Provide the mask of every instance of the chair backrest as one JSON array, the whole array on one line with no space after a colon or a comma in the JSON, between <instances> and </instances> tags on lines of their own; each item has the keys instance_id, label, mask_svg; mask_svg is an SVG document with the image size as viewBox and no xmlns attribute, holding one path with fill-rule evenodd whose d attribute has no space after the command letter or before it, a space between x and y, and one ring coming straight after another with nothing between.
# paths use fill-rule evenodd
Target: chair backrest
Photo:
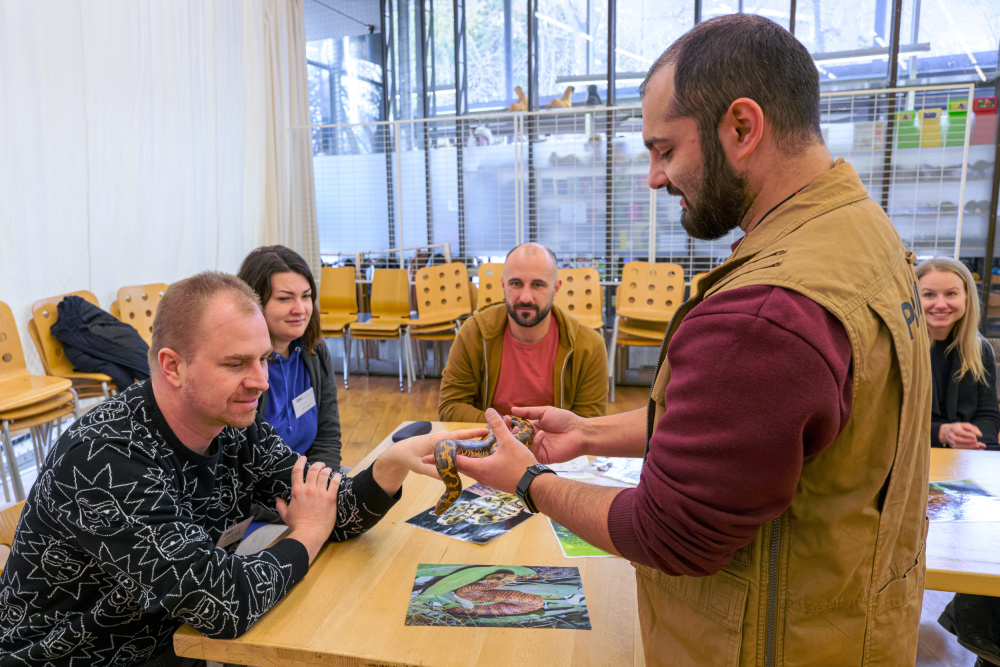
<instances>
[{"instance_id":1,"label":"chair backrest","mask_svg":"<svg viewBox=\"0 0 1000 667\"><path fill-rule=\"evenodd\" d=\"M168 285L161 283L147 285L129 286L120 288L118 292L118 302L119 314L115 316L120 320L129 324L135 328L146 343L151 345L153 321L158 304L167 289Z\"/></svg>"},{"instance_id":2,"label":"chair backrest","mask_svg":"<svg viewBox=\"0 0 1000 667\"><path fill-rule=\"evenodd\" d=\"M12 546L17 524L26 501L21 501L0 511L0 545Z\"/></svg>"},{"instance_id":3,"label":"chair backrest","mask_svg":"<svg viewBox=\"0 0 1000 667\"><path fill-rule=\"evenodd\" d=\"M600 276L596 269L592 267L567 269L558 269L558 277L562 284L554 299L555 304L575 317L587 326L597 328L603 325L603 291L600 284Z\"/></svg>"},{"instance_id":4,"label":"chair backrest","mask_svg":"<svg viewBox=\"0 0 1000 667\"><path fill-rule=\"evenodd\" d=\"M504 301L502 284L501 284L503 264L497 263L487 263L479 266L478 273L479 280L477 302L477 309L481 309L493 303Z\"/></svg>"},{"instance_id":5,"label":"chair backrest","mask_svg":"<svg viewBox=\"0 0 1000 667\"><path fill-rule=\"evenodd\" d=\"M427 267L418 270L416 274L416 293L417 309L420 319L456 319L472 312L472 304L470 298L468 269L461 261L447 264Z\"/></svg>"},{"instance_id":6,"label":"chair backrest","mask_svg":"<svg viewBox=\"0 0 1000 667\"><path fill-rule=\"evenodd\" d=\"M8 304L0 301L0 378L6 378L28 374L23 351L13 314Z\"/></svg>"},{"instance_id":7,"label":"chair backrest","mask_svg":"<svg viewBox=\"0 0 1000 667\"><path fill-rule=\"evenodd\" d=\"M410 313L408 273L406 269L374 269L371 291L371 313L373 317L394 317L408 318Z\"/></svg>"},{"instance_id":8,"label":"chair backrest","mask_svg":"<svg viewBox=\"0 0 1000 667\"><path fill-rule=\"evenodd\" d=\"M345 314L354 314L358 313L356 278L356 273L354 267L323 267L321 273L319 304L321 312Z\"/></svg>"},{"instance_id":9,"label":"chair backrest","mask_svg":"<svg viewBox=\"0 0 1000 667\"><path fill-rule=\"evenodd\" d=\"M703 276L707 275L708 272L701 272L696 274L691 278L689 286L688 299L692 297L697 293L698 285L700 281Z\"/></svg>"},{"instance_id":10,"label":"chair backrest","mask_svg":"<svg viewBox=\"0 0 1000 667\"><path fill-rule=\"evenodd\" d=\"M622 272L621 289L616 305L616 313L621 316L656 322L669 322L673 314L684 300L685 281L682 266L670 263L654 263L639 261L632 261L625 264Z\"/></svg>"},{"instance_id":11,"label":"chair backrest","mask_svg":"<svg viewBox=\"0 0 1000 667\"><path fill-rule=\"evenodd\" d=\"M66 373L71 373L75 370L65 354L62 343L51 334L51 328L56 322L58 318L57 304L66 296L79 296L94 305L100 307L97 298L93 293L83 290L36 301L32 306L33 320L35 330L31 332L46 371L50 375L60 376Z\"/></svg>"}]
</instances>

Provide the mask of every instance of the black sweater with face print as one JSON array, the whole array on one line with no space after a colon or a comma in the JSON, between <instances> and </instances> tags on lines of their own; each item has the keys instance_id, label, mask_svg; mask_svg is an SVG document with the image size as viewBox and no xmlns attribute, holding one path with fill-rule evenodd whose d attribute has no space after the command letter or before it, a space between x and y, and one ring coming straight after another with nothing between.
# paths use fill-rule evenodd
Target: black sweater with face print
<instances>
[{"instance_id":1,"label":"black sweater with face print","mask_svg":"<svg viewBox=\"0 0 1000 667\"><path fill-rule=\"evenodd\" d=\"M237 638L278 601L308 570L308 551L300 542L287 538L252 556L233 555L239 540L219 548L223 533L250 516L253 502L273 508L276 497L290 498L290 473L297 457L260 417L246 429L224 428L204 456L191 451L176 438L156 405L149 380L99 404L67 430L49 454L24 507L7 566L0 577L0 665L137 665L170 646L172 634L184 621L210 637ZM352 478L344 477L338 495L337 523L330 540L343 541L372 528L400 496L388 497L375 481L370 468Z\"/></svg>"}]
</instances>

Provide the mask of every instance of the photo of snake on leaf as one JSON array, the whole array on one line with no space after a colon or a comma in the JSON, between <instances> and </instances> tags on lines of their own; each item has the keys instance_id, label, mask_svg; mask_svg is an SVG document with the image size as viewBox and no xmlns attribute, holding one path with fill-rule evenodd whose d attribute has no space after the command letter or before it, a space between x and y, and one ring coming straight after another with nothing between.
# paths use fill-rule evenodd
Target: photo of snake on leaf
<instances>
[{"instance_id":1,"label":"photo of snake on leaf","mask_svg":"<svg viewBox=\"0 0 1000 667\"><path fill-rule=\"evenodd\" d=\"M406 625L587 629L591 627L578 567L545 567L419 564L407 614Z\"/></svg>"}]
</instances>

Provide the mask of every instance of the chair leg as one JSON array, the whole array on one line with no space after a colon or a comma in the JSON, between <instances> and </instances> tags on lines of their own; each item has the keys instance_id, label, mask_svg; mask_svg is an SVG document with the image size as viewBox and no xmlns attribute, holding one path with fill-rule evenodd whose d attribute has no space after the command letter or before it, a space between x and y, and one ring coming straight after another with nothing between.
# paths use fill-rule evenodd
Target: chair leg
<instances>
[{"instance_id":1,"label":"chair leg","mask_svg":"<svg viewBox=\"0 0 1000 667\"><path fill-rule=\"evenodd\" d=\"M617 346L617 336L619 321L619 317L615 316L614 322L607 354L608 360L609 392L609 402L615 403L615 375L616 357L615 353Z\"/></svg>"},{"instance_id":2,"label":"chair leg","mask_svg":"<svg viewBox=\"0 0 1000 667\"><path fill-rule=\"evenodd\" d=\"M343 363L343 378L345 391L348 389L349 362L350 354L350 349L349 334L345 331L342 337L344 350Z\"/></svg>"},{"instance_id":3,"label":"chair leg","mask_svg":"<svg viewBox=\"0 0 1000 667\"><path fill-rule=\"evenodd\" d=\"M80 403L78 394L75 388L70 388L74 398L74 408L73 412L74 416L74 420L79 419L79 407Z\"/></svg>"},{"instance_id":4,"label":"chair leg","mask_svg":"<svg viewBox=\"0 0 1000 667\"><path fill-rule=\"evenodd\" d=\"M407 362L407 392L412 393L412 382L415 375L415 364L412 352L412 347L413 343L408 330L405 334L406 340Z\"/></svg>"},{"instance_id":5,"label":"chair leg","mask_svg":"<svg viewBox=\"0 0 1000 667\"><path fill-rule=\"evenodd\" d=\"M8 465L11 475L11 482L14 494L15 500L20 501L25 499L25 495L18 467L10 434L9 425L9 421L3 421L2 428L3 447L8 459Z\"/></svg>"},{"instance_id":6,"label":"chair leg","mask_svg":"<svg viewBox=\"0 0 1000 667\"><path fill-rule=\"evenodd\" d=\"M0 449L0 478L2 481L4 492L5 502L10 503L12 499L10 493L10 489L7 482L7 473L8 467L4 461L6 457L4 450Z\"/></svg>"},{"instance_id":7,"label":"chair leg","mask_svg":"<svg viewBox=\"0 0 1000 667\"><path fill-rule=\"evenodd\" d=\"M403 335L400 331L398 339L399 343L399 357L398 370L400 391L403 392L403 366L405 353L404 346Z\"/></svg>"}]
</instances>

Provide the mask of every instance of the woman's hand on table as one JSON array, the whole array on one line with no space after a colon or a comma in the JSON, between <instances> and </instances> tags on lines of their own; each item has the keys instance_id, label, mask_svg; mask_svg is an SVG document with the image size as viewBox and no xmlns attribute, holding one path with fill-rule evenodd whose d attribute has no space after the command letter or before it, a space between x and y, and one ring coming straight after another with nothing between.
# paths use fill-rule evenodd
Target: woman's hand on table
<instances>
[{"instance_id":1,"label":"woman's hand on table","mask_svg":"<svg viewBox=\"0 0 1000 667\"><path fill-rule=\"evenodd\" d=\"M979 428L973 424L964 422L957 422L942 424L939 430L938 439L949 447L957 449L965 449L982 450L986 449L986 445L980 441L982 434Z\"/></svg>"}]
</instances>

